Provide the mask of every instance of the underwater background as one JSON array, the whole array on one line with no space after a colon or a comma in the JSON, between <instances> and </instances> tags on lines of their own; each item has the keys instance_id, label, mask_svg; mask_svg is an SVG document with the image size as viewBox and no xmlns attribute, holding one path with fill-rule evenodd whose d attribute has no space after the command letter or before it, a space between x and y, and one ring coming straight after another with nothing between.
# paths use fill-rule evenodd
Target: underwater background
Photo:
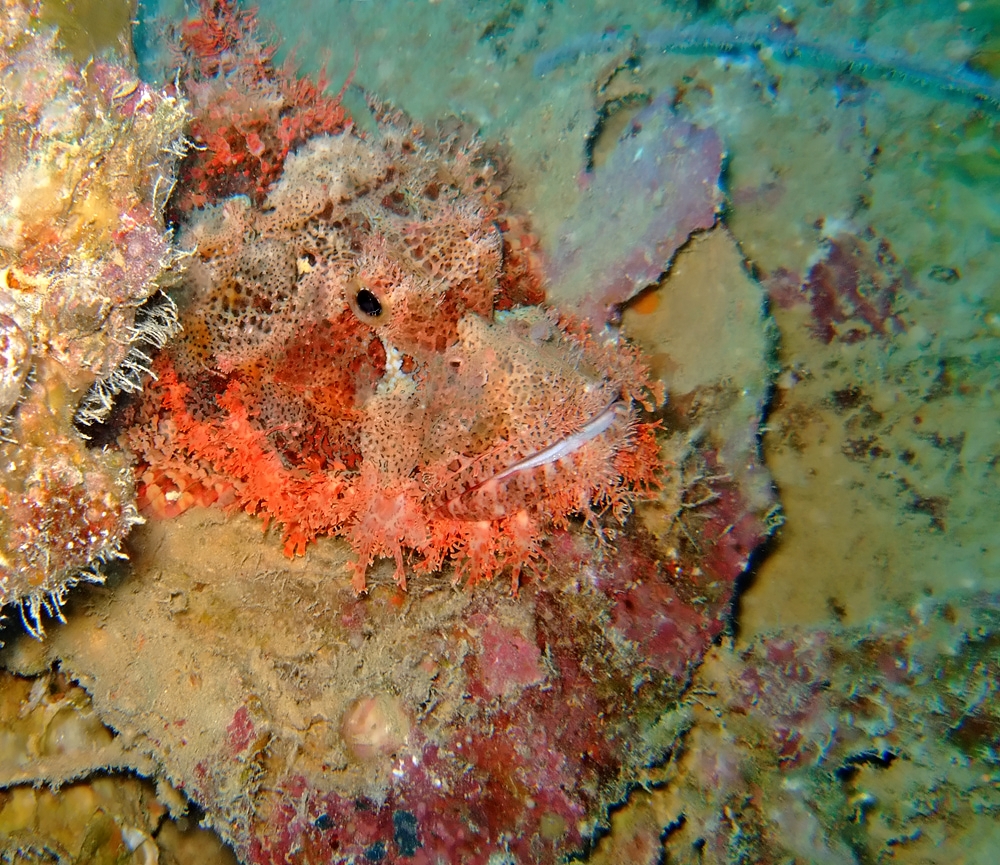
<instances>
[{"instance_id":1,"label":"underwater background","mask_svg":"<svg viewBox=\"0 0 1000 865\"><path fill-rule=\"evenodd\" d=\"M289 239L305 231L292 178L306 177L304 140L355 135L351 195L391 161L384 211L369 218L391 242L399 210L454 224L465 237L497 224L504 268L522 268L496 291L496 328L459 358L523 358L542 328L547 351L599 372L578 385L560 361L530 359L537 381L569 382L543 411L550 424L596 381L611 382L634 411L614 484L578 456L617 428L602 413L552 444L570 443L579 509L542 500L520 594L505 575L457 590L434 574L411 574L403 593L392 559L475 568L476 536L429 543L415 534L371 548L315 507L292 505L283 468L264 482L188 436L168 373L127 416L92 407L99 430L88 447L67 439L59 459L88 460L114 480L99 495L136 499L146 524L136 526L126 507L108 525L130 557L105 566L106 582L9 596L0 665L0 860L14 862L994 862L1000 845L1000 549L997 522L1000 463L1000 4L993 2L658 3L328 0L259 3L254 27L234 5L163 3L43 3L30 20L56 24L75 70L106 49L128 70L120 41L130 31L141 81L64 73L67 88L105 87L107 112L132 104L128 133L162 154L188 126L168 111L176 80L211 160L142 177L150 233L124 254L183 272L166 249L220 248L211 279L288 208ZM227 164L212 138L245 109L224 95L245 87L277 130L285 117L302 125L266 183L253 173L272 152L247 133ZM179 343L195 332L191 285L149 270L122 305L139 310L161 285L179 301L181 324L134 311L121 330L147 328L183 373ZM42 364L13 376L6 436L53 460L16 390L51 381ZM5 111L50 65L5 33ZM550 304L616 336L597 346L562 320L536 319L533 278ZM232 36L233 69L204 65L224 44L180 26L199 17ZM631 512L623 526L570 518L604 494ZM297 361L316 384L332 360L312 343ZM457 204L441 212L425 181L430 164ZM28 329L11 306L25 289L7 279L2 313ZM148 225L113 196L111 223ZM158 109L149 132L138 121L145 86ZM476 129L497 172L486 171L469 133ZM325 96L289 83L325 75ZM8 187L0 241L15 234ZM236 338L214 357L238 369ZM47 339L76 325L54 313ZM393 344L432 369L395 329ZM291 257L300 277L317 266L298 252ZM5 252L6 274L29 272ZM299 530L305 555L285 556ZM127 172L153 159L128 153Z\"/></svg>"}]
</instances>

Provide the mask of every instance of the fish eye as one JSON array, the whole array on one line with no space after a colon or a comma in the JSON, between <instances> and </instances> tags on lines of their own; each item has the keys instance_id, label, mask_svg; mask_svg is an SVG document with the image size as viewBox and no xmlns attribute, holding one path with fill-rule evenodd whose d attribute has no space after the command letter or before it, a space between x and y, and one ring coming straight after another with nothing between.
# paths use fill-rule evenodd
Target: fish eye
<instances>
[{"instance_id":1,"label":"fish eye","mask_svg":"<svg viewBox=\"0 0 1000 865\"><path fill-rule=\"evenodd\" d=\"M375 318L381 315L382 311L382 305L376 295L366 288L362 288L357 292L356 301L358 308L368 316Z\"/></svg>"}]
</instances>

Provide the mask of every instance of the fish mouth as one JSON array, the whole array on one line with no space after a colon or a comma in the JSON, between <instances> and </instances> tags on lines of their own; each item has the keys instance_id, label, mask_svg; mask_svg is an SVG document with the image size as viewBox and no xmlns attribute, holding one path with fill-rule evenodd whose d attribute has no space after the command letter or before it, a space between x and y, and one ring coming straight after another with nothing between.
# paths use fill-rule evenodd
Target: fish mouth
<instances>
[{"instance_id":1,"label":"fish mouth","mask_svg":"<svg viewBox=\"0 0 1000 865\"><path fill-rule=\"evenodd\" d=\"M543 466L561 459L577 451L587 443L603 433L615 422L624 404L619 394L601 411L576 432L559 440L552 445L509 466L486 482L504 480L519 472Z\"/></svg>"},{"instance_id":2,"label":"fish mouth","mask_svg":"<svg viewBox=\"0 0 1000 865\"><path fill-rule=\"evenodd\" d=\"M600 411L576 431L558 440L550 446L527 456L508 466L496 474L472 486L443 504L441 510L453 517L459 516L461 505L477 492L491 490L496 494L498 485L521 473L555 463L575 453L609 429L629 408L619 393Z\"/></svg>"}]
</instances>

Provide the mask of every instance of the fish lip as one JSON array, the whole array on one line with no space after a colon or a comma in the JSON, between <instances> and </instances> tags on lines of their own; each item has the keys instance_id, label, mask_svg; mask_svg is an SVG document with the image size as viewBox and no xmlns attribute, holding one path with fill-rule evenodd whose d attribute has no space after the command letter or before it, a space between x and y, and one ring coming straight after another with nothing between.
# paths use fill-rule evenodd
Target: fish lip
<instances>
[{"instance_id":1,"label":"fish lip","mask_svg":"<svg viewBox=\"0 0 1000 865\"><path fill-rule=\"evenodd\" d=\"M619 407L624 405L621 394L617 394L602 411L596 414L576 432L562 438L546 448L519 460L484 482L503 480L521 471L542 466L556 461L577 451L585 445L609 429L617 418Z\"/></svg>"},{"instance_id":2,"label":"fish lip","mask_svg":"<svg viewBox=\"0 0 1000 865\"><path fill-rule=\"evenodd\" d=\"M610 429L620 415L630 405L619 392L608 404L575 432L561 438L547 447L517 461L494 475L479 482L443 503L439 510L448 515L454 517L452 510L453 505L488 484L501 482L521 472L550 464L578 451L588 443Z\"/></svg>"}]
</instances>

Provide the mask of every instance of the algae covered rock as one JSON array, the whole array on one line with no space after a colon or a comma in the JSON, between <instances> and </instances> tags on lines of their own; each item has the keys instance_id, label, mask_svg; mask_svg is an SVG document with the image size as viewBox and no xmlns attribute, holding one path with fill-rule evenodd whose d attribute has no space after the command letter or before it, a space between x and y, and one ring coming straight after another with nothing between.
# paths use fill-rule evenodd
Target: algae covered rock
<instances>
[{"instance_id":1,"label":"algae covered rock","mask_svg":"<svg viewBox=\"0 0 1000 865\"><path fill-rule=\"evenodd\" d=\"M95 58L82 65L60 55L54 33L42 30L32 11L8 3L0 13L0 425L0 606L18 604L28 629L40 635L42 610L57 615L68 587L81 578L98 578L97 564L116 555L123 537L138 520L131 477L123 456L88 447L76 426L104 419L119 391L137 389L148 358L142 347L161 345L177 328L173 305L164 297L151 300L180 262L163 227L162 211L183 146L184 102L172 93L156 91L140 82L132 69L116 60Z\"/></svg>"}]
</instances>

